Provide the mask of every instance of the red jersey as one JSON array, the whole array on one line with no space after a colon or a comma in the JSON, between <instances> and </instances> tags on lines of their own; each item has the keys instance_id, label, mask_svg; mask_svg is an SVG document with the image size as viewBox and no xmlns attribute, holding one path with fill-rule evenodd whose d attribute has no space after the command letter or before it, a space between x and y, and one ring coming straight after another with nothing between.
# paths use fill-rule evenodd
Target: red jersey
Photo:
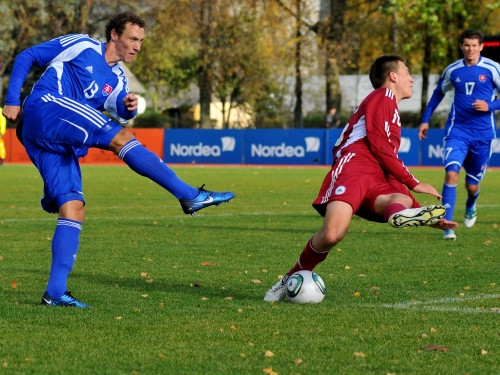
<instances>
[{"instance_id":1,"label":"red jersey","mask_svg":"<svg viewBox=\"0 0 500 375\"><path fill-rule=\"evenodd\" d=\"M367 173L370 173L368 168L378 165L384 172L412 190L420 182L409 171L397 156L401 140L401 122L396 99L394 93L389 88L380 88L373 91L364 99L343 130L333 149L333 165L341 157L350 154L361 156L367 165Z\"/></svg>"}]
</instances>

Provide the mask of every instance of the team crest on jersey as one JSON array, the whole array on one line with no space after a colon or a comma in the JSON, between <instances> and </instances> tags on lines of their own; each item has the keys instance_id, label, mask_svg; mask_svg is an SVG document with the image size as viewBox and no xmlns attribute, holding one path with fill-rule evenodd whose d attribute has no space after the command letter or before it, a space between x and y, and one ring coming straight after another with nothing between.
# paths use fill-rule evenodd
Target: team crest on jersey
<instances>
[{"instance_id":1,"label":"team crest on jersey","mask_svg":"<svg viewBox=\"0 0 500 375\"><path fill-rule=\"evenodd\" d=\"M102 90L104 95L110 95L113 89L110 85L106 84L105 84L103 88L103 90Z\"/></svg>"},{"instance_id":2,"label":"team crest on jersey","mask_svg":"<svg viewBox=\"0 0 500 375\"><path fill-rule=\"evenodd\" d=\"M341 195L345 193L346 191L346 190L345 186L341 186L343 185L339 186L338 186L335 191L335 195Z\"/></svg>"},{"instance_id":3,"label":"team crest on jersey","mask_svg":"<svg viewBox=\"0 0 500 375\"><path fill-rule=\"evenodd\" d=\"M486 75L481 75L483 74L479 75L479 81L482 82L486 82L486 79L487 81Z\"/></svg>"}]
</instances>

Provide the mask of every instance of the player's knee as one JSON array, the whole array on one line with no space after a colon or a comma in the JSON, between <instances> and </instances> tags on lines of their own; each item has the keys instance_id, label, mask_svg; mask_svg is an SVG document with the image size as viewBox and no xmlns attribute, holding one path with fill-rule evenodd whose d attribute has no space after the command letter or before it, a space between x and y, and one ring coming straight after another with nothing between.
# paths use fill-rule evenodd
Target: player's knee
<instances>
[{"instance_id":1,"label":"player's knee","mask_svg":"<svg viewBox=\"0 0 500 375\"><path fill-rule=\"evenodd\" d=\"M119 131L112 140L108 148L116 154L118 154L125 144L126 144L131 140L135 138L135 137L132 132L127 129L124 128Z\"/></svg>"},{"instance_id":2,"label":"player's knee","mask_svg":"<svg viewBox=\"0 0 500 375\"><path fill-rule=\"evenodd\" d=\"M460 166L454 164L447 167L446 168L445 182L449 184L455 184L457 183L459 178Z\"/></svg>"},{"instance_id":3,"label":"player's knee","mask_svg":"<svg viewBox=\"0 0 500 375\"><path fill-rule=\"evenodd\" d=\"M323 230L319 232L315 239L317 243L316 248L319 252L323 252L328 251L332 248L344 238L346 232L344 231L340 232L334 229L330 229L328 230Z\"/></svg>"},{"instance_id":4,"label":"player's knee","mask_svg":"<svg viewBox=\"0 0 500 375\"><path fill-rule=\"evenodd\" d=\"M59 209L59 217L68 219L83 223L85 218L85 212L84 205L83 201L76 200L72 200L65 203Z\"/></svg>"},{"instance_id":5,"label":"player's knee","mask_svg":"<svg viewBox=\"0 0 500 375\"><path fill-rule=\"evenodd\" d=\"M466 181L465 183L465 187L469 194L473 195L477 193L480 189L480 188L478 183L471 183Z\"/></svg>"}]
</instances>

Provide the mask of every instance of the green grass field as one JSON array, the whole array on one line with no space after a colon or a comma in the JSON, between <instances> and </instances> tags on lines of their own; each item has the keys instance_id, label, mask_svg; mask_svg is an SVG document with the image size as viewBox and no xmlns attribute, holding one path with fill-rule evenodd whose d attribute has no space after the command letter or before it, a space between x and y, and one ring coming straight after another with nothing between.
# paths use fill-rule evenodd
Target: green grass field
<instances>
[{"instance_id":1,"label":"green grass field","mask_svg":"<svg viewBox=\"0 0 500 375\"><path fill-rule=\"evenodd\" d=\"M180 177L194 185L205 183L208 190L233 190L237 196L231 203L205 209L195 217L184 215L175 199L153 183L121 166L82 166L87 213L78 256L68 287L78 299L92 305L92 309L54 308L39 305L47 280L50 264L50 242L57 218L42 211L39 204L43 183L32 165L5 165L0 168L0 374L406 374L500 374L500 255L499 234L500 170L489 170L483 182L476 225L472 229L457 228L457 241L445 242L440 231L429 228L394 229L354 217L348 235L316 269L327 285L326 299L318 305L269 304L261 300L269 287L294 264L305 243L323 222L310 205L328 168L174 167ZM444 172L440 169L416 169L416 176L440 189ZM461 223L464 212L465 192L461 175L455 219ZM436 202L432 197L417 195L422 204Z\"/></svg>"}]
</instances>

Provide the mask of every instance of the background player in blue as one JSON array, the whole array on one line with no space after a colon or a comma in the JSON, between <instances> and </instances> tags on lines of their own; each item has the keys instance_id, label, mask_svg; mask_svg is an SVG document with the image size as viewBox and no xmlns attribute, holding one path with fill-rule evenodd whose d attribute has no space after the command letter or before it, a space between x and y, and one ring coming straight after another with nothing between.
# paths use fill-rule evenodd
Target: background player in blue
<instances>
[{"instance_id":1,"label":"background player in blue","mask_svg":"<svg viewBox=\"0 0 500 375\"><path fill-rule=\"evenodd\" d=\"M145 21L130 11L114 15L106 25L106 44L85 35L66 35L27 49L20 53L16 59L10 81L3 113L8 120L15 122L20 119L21 139L31 160L38 169L44 181L44 193L41 203L45 211L60 214L52 241L52 262L48 285L42 299L42 305L89 307L76 299L67 291L66 282L74 263L79 246L79 238L84 218L84 201L81 175L78 158L85 156L90 147L112 150L134 171L149 178L166 189L177 198L185 214L193 214L200 209L231 200L235 195L230 192L212 192L186 184L156 155L142 146L135 138L131 132L100 112L107 111L122 123L137 115L138 96L128 92L128 82L118 62L130 62L140 50L145 34ZM48 67L24 102L21 111L20 94L25 79L34 64Z\"/></svg>"},{"instance_id":2,"label":"background player in blue","mask_svg":"<svg viewBox=\"0 0 500 375\"><path fill-rule=\"evenodd\" d=\"M476 204L480 191L480 182L484 176L491 156L491 149L492 141L496 136L496 121L495 110L500 109L500 102L498 95L500 88L500 64L480 55L483 48L483 34L477 30L467 29L462 32L459 39L460 48L463 53L464 58L456 61L448 66L443 73L423 115L419 131L420 140L426 137L431 116L445 95L447 91L454 89L454 100L446 123L444 143L444 154L443 158L446 174L442 192L443 204L446 208L446 219L452 220L456 199L456 187L458 182L460 169L463 165L466 174L465 185L468 195L466 202L464 224L466 228L472 227L476 221ZM444 231L443 239L456 240L455 230L450 229Z\"/></svg>"}]
</instances>

